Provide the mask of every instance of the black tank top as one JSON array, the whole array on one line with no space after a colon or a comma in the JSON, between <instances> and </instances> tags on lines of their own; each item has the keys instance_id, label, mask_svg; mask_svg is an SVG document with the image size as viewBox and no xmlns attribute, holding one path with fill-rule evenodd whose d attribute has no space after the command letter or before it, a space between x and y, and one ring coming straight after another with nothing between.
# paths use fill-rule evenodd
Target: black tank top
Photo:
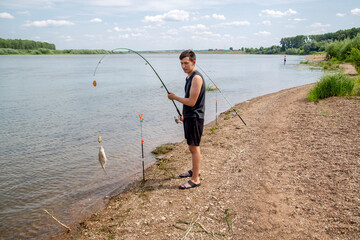
<instances>
[{"instance_id":1,"label":"black tank top","mask_svg":"<svg viewBox=\"0 0 360 240\"><path fill-rule=\"evenodd\" d=\"M191 118L196 117L199 119L204 119L205 107L205 90L206 92L205 82L203 77L196 69L191 75L189 78L186 78L185 91L185 98L189 98L190 94L190 91L193 78L195 75L199 75L202 79L203 83L201 87L200 93L197 100L195 105L192 107L185 105L183 105L183 114L184 118Z\"/></svg>"}]
</instances>

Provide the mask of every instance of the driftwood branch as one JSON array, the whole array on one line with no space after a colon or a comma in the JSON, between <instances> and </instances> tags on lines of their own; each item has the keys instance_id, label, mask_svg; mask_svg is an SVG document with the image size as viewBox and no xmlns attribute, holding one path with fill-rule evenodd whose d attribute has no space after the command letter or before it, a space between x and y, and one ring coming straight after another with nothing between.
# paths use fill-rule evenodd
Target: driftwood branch
<instances>
[{"instance_id":1,"label":"driftwood branch","mask_svg":"<svg viewBox=\"0 0 360 240\"><path fill-rule=\"evenodd\" d=\"M49 215L57 222L62 226L68 230L69 231L71 231L70 227L69 227L62 223L52 215L45 209L43 210Z\"/></svg>"}]
</instances>

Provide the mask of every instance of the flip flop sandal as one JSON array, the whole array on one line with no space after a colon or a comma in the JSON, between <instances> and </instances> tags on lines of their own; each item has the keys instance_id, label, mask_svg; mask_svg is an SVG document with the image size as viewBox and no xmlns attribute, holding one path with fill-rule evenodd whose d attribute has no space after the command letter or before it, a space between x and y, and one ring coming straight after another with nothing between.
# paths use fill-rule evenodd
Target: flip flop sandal
<instances>
[{"instance_id":1,"label":"flip flop sandal","mask_svg":"<svg viewBox=\"0 0 360 240\"><path fill-rule=\"evenodd\" d=\"M179 175L180 178L192 177L193 175L193 174L192 170L187 171L189 172L185 172ZM200 177L200 174L199 175Z\"/></svg>"},{"instance_id":2,"label":"flip flop sandal","mask_svg":"<svg viewBox=\"0 0 360 240\"><path fill-rule=\"evenodd\" d=\"M179 189L186 189L198 187L202 184L201 183L197 184L196 184L190 180L189 181L179 186Z\"/></svg>"}]
</instances>

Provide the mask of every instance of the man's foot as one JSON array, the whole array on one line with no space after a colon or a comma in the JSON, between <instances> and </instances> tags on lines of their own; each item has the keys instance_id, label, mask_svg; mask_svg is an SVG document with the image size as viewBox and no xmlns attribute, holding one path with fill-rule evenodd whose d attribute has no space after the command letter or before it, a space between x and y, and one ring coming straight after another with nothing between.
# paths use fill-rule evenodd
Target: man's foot
<instances>
[{"instance_id":1,"label":"man's foot","mask_svg":"<svg viewBox=\"0 0 360 240\"><path fill-rule=\"evenodd\" d=\"M188 171L183 173L179 175L180 178L191 177L193 176L193 171L191 170ZM199 175L200 177L200 174Z\"/></svg>"},{"instance_id":2,"label":"man's foot","mask_svg":"<svg viewBox=\"0 0 360 240\"><path fill-rule=\"evenodd\" d=\"M197 184L195 183L191 180L189 180L189 181L185 183L180 185L179 188L180 189L187 189L191 188L198 187L202 184L200 183Z\"/></svg>"}]
</instances>

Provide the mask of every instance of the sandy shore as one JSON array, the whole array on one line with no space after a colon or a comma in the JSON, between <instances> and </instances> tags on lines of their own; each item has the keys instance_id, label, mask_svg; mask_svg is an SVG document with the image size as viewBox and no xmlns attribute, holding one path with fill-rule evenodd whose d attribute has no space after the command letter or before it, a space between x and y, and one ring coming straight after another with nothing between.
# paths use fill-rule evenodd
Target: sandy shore
<instances>
[{"instance_id":1,"label":"sandy shore","mask_svg":"<svg viewBox=\"0 0 360 240\"><path fill-rule=\"evenodd\" d=\"M325 57L327 57L323 54L318 54L316 55L306 55L305 58L308 62L309 61L316 62L325 61Z\"/></svg>"},{"instance_id":2,"label":"sandy shore","mask_svg":"<svg viewBox=\"0 0 360 240\"><path fill-rule=\"evenodd\" d=\"M201 146L203 158L201 173L202 187L186 190L179 190L177 186L186 180L177 178L177 175L191 168L190 155L185 142L177 143L174 149L146 171L147 181L143 184L140 180L131 185L121 194L112 198L106 208L75 227L71 234L64 234L56 237L65 239L181 239L185 236L189 239L359 239L360 225L360 99L350 99L334 97L315 103L304 100L312 85L305 85L256 98L237 105L237 109L246 122L246 126L236 117L225 120L226 112L219 117L219 128L214 129L215 124L211 123L206 126Z\"/></svg>"}]
</instances>

